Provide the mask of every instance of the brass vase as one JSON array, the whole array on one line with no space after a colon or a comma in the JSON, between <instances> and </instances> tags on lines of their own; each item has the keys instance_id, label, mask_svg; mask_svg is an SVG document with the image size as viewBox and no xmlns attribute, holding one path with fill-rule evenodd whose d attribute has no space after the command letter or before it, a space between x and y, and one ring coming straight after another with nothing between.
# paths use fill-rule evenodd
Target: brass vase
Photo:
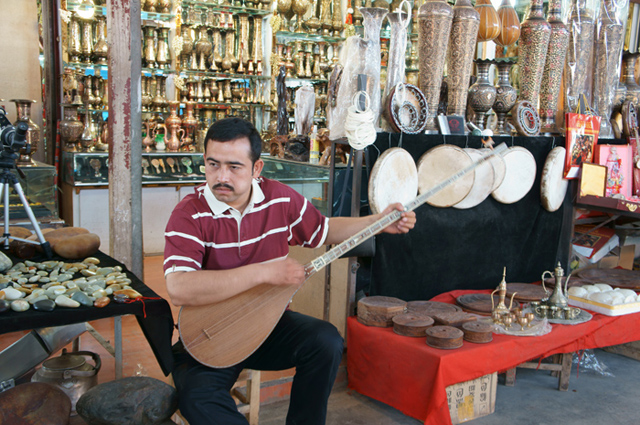
<instances>
[{"instance_id":1,"label":"brass vase","mask_svg":"<svg viewBox=\"0 0 640 425\"><path fill-rule=\"evenodd\" d=\"M214 28L212 36L212 54L213 56L212 63L215 63L217 69L222 69L222 63L223 59L221 53L223 51L222 38L219 28Z\"/></svg>"},{"instance_id":2,"label":"brass vase","mask_svg":"<svg viewBox=\"0 0 640 425\"><path fill-rule=\"evenodd\" d=\"M637 105L640 99L640 85L636 84L635 73L635 67L638 55L637 53L633 53L625 52L623 56L623 74L622 78L623 82L626 87L626 93L625 100L630 101Z\"/></svg>"},{"instance_id":3,"label":"brass vase","mask_svg":"<svg viewBox=\"0 0 640 425\"><path fill-rule=\"evenodd\" d=\"M16 99L12 99L11 102L14 102L16 106L16 120L14 124L21 122L28 124L28 130L26 136L26 144L19 152L19 156L17 162L20 165L33 165L34 163L31 156L37 152L40 139L40 131L39 127L30 117L32 104L36 103L36 100Z\"/></svg>"},{"instance_id":4,"label":"brass vase","mask_svg":"<svg viewBox=\"0 0 640 425\"><path fill-rule=\"evenodd\" d=\"M539 114L541 122L541 133L559 133L555 121L562 77L569 41L569 31L562 19L561 0L550 0L549 9L547 20L551 28L551 33L541 85Z\"/></svg>"},{"instance_id":5,"label":"brass vase","mask_svg":"<svg viewBox=\"0 0 640 425\"><path fill-rule=\"evenodd\" d=\"M168 39L169 35L169 28L165 27L161 27L159 30L157 46L157 52L156 61L160 69L165 69L170 67L171 63L169 51L169 43Z\"/></svg>"},{"instance_id":6,"label":"brass vase","mask_svg":"<svg viewBox=\"0 0 640 425\"><path fill-rule=\"evenodd\" d=\"M72 104L60 104L63 108L64 118L61 120L59 125L62 142L64 143L63 148L66 151L74 152L78 150L78 143L83 132L84 126L82 122L78 118L78 107L82 105Z\"/></svg>"},{"instance_id":7,"label":"brass vase","mask_svg":"<svg viewBox=\"0 0 640 425\"><path fill-rule=\"evenodd\" d=\"M453 16L453 9L447 2L440 0L428 0L420 7L418 17L419 87L427 99L428 109L427 131L437 132L435 117L437 112L443 75L444 62L442 58L447 58L447 51Z\"/></svg>"},{"instance_id":8,"label":"brass vase","mask_svg":"<svg viewBox=\"0 0 640 425\"><path fill-rule=\"evenodd\" d=\"M517 101L517 90L511 84L509 79L511 69L515 62L515 58L500 58L495 60L496 65L498 69L498 82L496 86L496 97L492 108L496 114L497 118L497 124L495 133L498 135L507 135L511 133L506 126L506 117Z\"/></svg>"},{"instance_id":9,"label":"brass vase","mask_svg":"<svg viewBox=\"0 0 640 425\"><path fill-rule=\"evenodd\" d=\"M599 138L613 138L614 134L609 119L610 119L614 95L619 74L619 65L620 55L623 43L624 33L623 25L618 16L614 0L603 0L601 3L600 12L596 26L595 60L594 81L594 98L593 102L596 112L601 118Z\"/></svg>"},{"instance_id":10,"label":"brass vase","mask_svg":"<svg viewBox=\"0 0 640 425\"><path fill-rule=\"evenodd\" d=\"M248 65L249 58L250 54L249 37L249 14L244 13L237 14L239 22L239 34L238 61L245 69Z\"/></svg>"},{"instance_id":11,"label":"brass vase","mask_svg":"<svg viewBox=\"0 0 640 425\"><path fill-rule=\"evenodd\" d=\"M517 13L510 0L502 0L502 2L498 9L498 16L500 20L500 33L494 40L497 45L501 47L506 48L514 44L519 39L521 27Z\"/></svg>"},{"instance_id":12,"label":"brass vase","mask_svg":"<svg viewBox=\"0 0 640 425\"><path fill-rule=\"evenodd\" d=\"M197 55L197 69L204 72L207 68L206 59L212 48L212 44L209 40L207 32L207 28L203 26L200 30L198 38L194 44L194 49Z\"/></svg>"},{"instance_id":13,"label":"brass vase","mask_svg":"<svg viewBox=\"0 0 640 425\"><path fill-rule=\"evenodd\" d=\"M255 65L256 64L261 63L263 59L262 34L262 26L263 22L261 16L253 16L253 29L254 41L252 44L253 49L251 57Z\"/></svg>"},{"instance_id":14,"label":"brass vase","mask_svg":"<svg viewBox=\"0 0 640 425\"><path fill-rule=\"evenodd\" d=\"M488 77L490 66L494 63L493 60L481 59L476 59L477 81L469 88L468 95L468 103L475 113L473 123L481 129L485 128L484 122L486 113L492 108L495 102L497 93L496 87L490 84Z\"/></svg>"},{"instance_id":15,"label":"brass vase","mask_svg":"<svg viewBox=\"0 0 640 425\"><path fill-rule=\"evenodd\" d=\"M564 89L566 94L565 103L565 112L573 112L577 109L580 94L584 93L590 100L590 91L588 85L591 55L592 55L594 42L595 24L592 11L588 10L586 6L586 0L572 0L570 15L567 26L570 32L569 47L565 63L564 77Z\"/></svg>"},{"instance_id":16,"label":"brass vase","mask_svg":"<svg viewBox=\"0 0 640 425\"><path fill-rule=\"evenodd\" d=\"M91 63L91 59L93 51L93 47L94 43L93 38L93 19L82 19L81 53L84 63Z\"/></svg>"},{"instance_id":17,"label":"brass vase","mask_svg":"<svg viewBox=\"0 0 640 425\"><path fill-rule=\"evenodd\" d=\"M527 100L537 109L541 84L551 32L551 28L548 22L544 19L543 12L543 0L532 0L527 18L523 22L521 26L521 32L518 51L519 75L519 100Z\"/></svg>"},{"instance_id":18,"label":"brass vase","mask_svg":"<svg viewBox=\"0 0 640 425\"><path fill-rule=\"evenodd\" d=\"M156 37L155 28L151 26L145 26L144 52L144 56L146 67L151 68L155 68L156 62L156 52L155 39Z\"/></svg>"},{"instance_id":19,"label":"brass vase","mask_svg":"<svg viewBox=\"0 0 640 425\"><path fill-rule=\"evenodd\" d=\"M332 23L333 35L336 37L340 37L341 33L344 28L344 21L342 15L341 0L334 0L333 5Z\"/></svg>"},{"instance_id":20,"label":"brass vase","mask_svg":"<svg viewBox=\"0 0 640 425\"><path fill-rule=\"evenodd\" d=\"M192 52L194 44L194 40L191 34L191 27L185 24L181 25L181 36L183 41L182 44L182 49L180 53L181 61L181 68L188 69L189 64L188 64L190 56Z\"/></svg>"},{"instance_id":21,"label":"brass vase","mask_svg":"<svg viewBox=\"0 0 640 425\"><path fill-rule=\"evenodd\" d=\"M97 21L96 30L96 41L93 47L94 56L95 56L97 64L106 65L107 63L108 46L106 36L106 17L99 16Z\"/></svg>"},{"instance_id":22,"label":"brass vase","mask_svg":"<svg viewBox=\"0 0 640 425\"><path fill-rule=\"evenodd\" d=\"M305 32L303 28L302 21L302 16L306 13L310 6L309 0L292 0L292 9L296 17L296 26L295 33L303 33Z\"/></svg>"},{"instance_id":23,"label":"brass vase","mask_svg":"<svg viewBox=\"0 0 640 425\"><path fill-rule=\"evenodd\" d=\"M322 35L329 36L332 29L331 8L331 0L321 0L320 7L320 15L319 19L321 23L322 29L323 30Z\"/></svg>"},{"instance_id":24,"label":"brass vase","mask_svg":"<svg viewBox=\"0 0 640 425\"><path fill-rule=\"evenodd\" d=\"M457 0L453 9L453 18L447 52L448 88L448 97L447 114L465 116L469 83L480 22L480 14L472 6L470 0Z\"/></svg>"},{"instance_id":25,"label":"brass vase","mask_svg":"<svg viewBox=\"0 0 640 425\"><path fill-rule=\"evenodd\" d=\"M91 116L92 114L87 105L85 105L84 126L83 132L80 137L80 145L83 152L92 152L96 141L97 135L94 129Z\"/></svg>"},{"instance_id":26,"label":"brass vase","mask_svg":"<svg viewBox=\"0 0 640 425\"><path fill-rule=\"evenodd\" d=\"M238 60L234 57L235 31L227 31L225 34L225 44L226 48L225 51L225 55L222 61L222 68L227 72L231 72L230 70L236 68L238 64Z\"/></svg>"},{"instance_id":27,"label":"brass vase","mask_svg":"<svg viewBox=\"0 0 640 425\"><path fill-rule=\"evenodd\" d=\"M69 26L68 34L69 42L68 46L69 62L80 62L80 57L82 53L81 34L81 28L79 19L76 14L72 14Z\"/></svg>"}]
</instances>

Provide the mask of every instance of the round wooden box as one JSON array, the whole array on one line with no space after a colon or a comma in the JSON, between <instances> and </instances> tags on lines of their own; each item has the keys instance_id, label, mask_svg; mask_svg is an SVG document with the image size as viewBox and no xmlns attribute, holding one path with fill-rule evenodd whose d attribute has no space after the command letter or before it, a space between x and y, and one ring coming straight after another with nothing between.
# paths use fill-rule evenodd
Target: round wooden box
<instances>
[{"instance_id":1,"label":"round wooden box","mask_svg":"<svg viewBox=\"0 0 640 425\"><path fill-rule=\"evenodd\" d=\"M463 340L475 343L487 343L492 341L492 335L493 325L489 323L475 322L467 322L462 325L462 330L464 334Z\"/></svg>"},{"instance_id":2,"label":"round wooden box","mask_svg":"<svg viewBox=\"0 0 640 425\"><path fill-rule=\"evenodd\" d=\"M426 344L434 348L443 349L455 349L460 348L463 344L463 339L464 333L459 329L449 326L434 326L426 330Z\"/></svg>"},{"instance_id":3,"label":"round wooden box","mask_svg":"<svg viewBox=\"0 0 640 425\"><path fill-rule=\"evenodd\" d=\"M392 320L394 316L405 312L406 302L397 298L382 296L373 296L360 299L357 306L357 320L361 323L368 326L385 327L389 327L393 326Z\"/></svg>"},{"instance_id":4,"label":"round wooden box","mask_svg":"<svg viewBox=\"0 0 640 425\"><path fill-rule=\"evenodd\" d=\"M394 332L402 336L417 337L422 337L426 335L426 330L434 325L434 319L428 316L422 314L408 313L402 313L393 317L393 328Z\"/></svg>"}]
</instances>

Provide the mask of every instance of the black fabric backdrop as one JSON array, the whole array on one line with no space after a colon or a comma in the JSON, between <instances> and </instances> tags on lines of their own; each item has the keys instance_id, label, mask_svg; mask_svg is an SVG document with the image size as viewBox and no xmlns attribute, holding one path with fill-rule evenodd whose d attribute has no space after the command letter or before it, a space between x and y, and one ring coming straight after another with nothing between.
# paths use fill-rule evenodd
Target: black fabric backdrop
<instances>
[{"instance_id":1,"label":"black fabric backdrop","mask_svg":"<svg viewBox=\"0 0 640 425\"><path fill-rule=\"evenodd\" d=\"M4 333L85 322L105 318L130 314L134 314L163 372L167 375L173 370L173 357L171 349L171 341L174 325L171 309L167 301L161 298L132 273L121 263L100 251L95 256L100 260L99 267L110 267L119 265L131 280L131 287L145 297L151 298L140 301L124 304L111 302L104 308L89 307L67 308L58 307L51 312L39 311L31 309L24 312L15 312L10 310L0 315L0 333ZM36 262L48 260L42 256L30 260ZM72 262L55 256L54 260ZM11 258L15 263L22 260Z\"/></svg>"},{"instance_id":2,"label":"black fabric backdrop","mask_svg":"<svg viewBox=\"0 0 640 425\"><path fill-rule=\"evenodd\" d=\"M543 166L547 155L554 146L564 146L564 137L493 137L494 142L525 147L534 155L537 165L536 180L530 192L519 202L508 205L497 202L491 196L479 205L471 209L439 208L424 204L416 210L417 226L406 235L376 235L376 253L371 262L369 295L381 295L397 297L404 300L427 300L441 293L458 289L484 289L495 288L501 280L504 266L507 268L507 282L538 282L543 271L554 269L559 260L566 271L572 231L572 210L570 190L566 195L563 205L558 211L552 213L545 210L540 203L540 183ZM481 148L480 137L429 135L406 135L379 133L375 145L368 148L372 164L385 149L398 146L407 150L417 162L422 154L434 146L446 143L468 148Z\"/></svg>"}]
</instances>

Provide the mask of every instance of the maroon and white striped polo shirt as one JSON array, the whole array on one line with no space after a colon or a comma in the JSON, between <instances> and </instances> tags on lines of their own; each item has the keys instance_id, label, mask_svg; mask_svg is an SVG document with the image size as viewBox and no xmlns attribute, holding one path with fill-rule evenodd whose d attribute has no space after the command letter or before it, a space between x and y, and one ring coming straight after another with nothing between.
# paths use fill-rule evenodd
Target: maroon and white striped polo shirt
<instances>
[{"instance_id":1,"label":"maroon and white striped polo shirt","mask_svg":"<svg viewBox=\"0 0 640 425\"><path fill-rule=\"evenodd\" d=\"M187 195L174 209L167 225L165 233L164 267L165 275L174 271L217 270L230 269L250 264L272 261L285 258L288 254L289 245L317 247L324 243L328 229L328 219L300 194L282 183L261 177L253 181L251 200L243 214L215 198L207 184L196 187L194 194Z\"/></svg>"}]
</instances>

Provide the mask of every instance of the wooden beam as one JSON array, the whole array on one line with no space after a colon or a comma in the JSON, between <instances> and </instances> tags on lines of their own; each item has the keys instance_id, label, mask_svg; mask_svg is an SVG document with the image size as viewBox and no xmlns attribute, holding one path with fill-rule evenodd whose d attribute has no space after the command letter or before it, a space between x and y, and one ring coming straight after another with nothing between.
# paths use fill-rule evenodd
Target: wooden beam
<instances>
[{"instance_id":1,"label":"wooden beam","mask_svg":"<svg viewBox=\"0 0 640 425\"><path fill-rule=\"evenodd\" d=\"M140 0L109 0L107 6L107 22L109 54L108 72L109 110L108 126L109 130L109 182L110 254L120 261L139 278L143 277L142 221L141 166L141 34L141 11Z\"/></svg>"},{"instance_id":2,"label":"wooden beam","mask_svg":"<svg viewBox=\"0 0 640 425\"><path fill-rule=\"evenodd\" d=\"M44 91L43 108L45 112L45 121L43 131L44 141L43 146L44 152L44 162L55 165L58 170L58 176L61 174L58 166L57 139L57 123L60 116L61 87L60 83L61 67L61 45L58 41L57 36L60 24L58 8L58 2L43 1L42 6L43 40L44 46Z\"/></svg>"}]
</instances>

